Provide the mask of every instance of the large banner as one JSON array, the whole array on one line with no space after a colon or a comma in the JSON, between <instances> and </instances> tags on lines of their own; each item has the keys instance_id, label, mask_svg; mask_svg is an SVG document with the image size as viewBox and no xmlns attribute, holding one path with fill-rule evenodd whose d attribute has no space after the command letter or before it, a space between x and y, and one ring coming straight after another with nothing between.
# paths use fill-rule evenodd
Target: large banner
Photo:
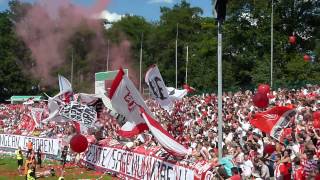
<instances>
[{"instance_id":1,"label":"large banner","mask_svg":"<svg viewBox=\"0 0 320 180\"><path fill-rule=\"evenodd\" d=\"M195 179L194 169L184 165L179 165L176 161L172 163L169 162L148 154L139 153L134 151L129 151L118 148L110 147L102 147L94 145L90 145L86 153L84 154L83 161L92 165L97 169L101 169L105 171L110 171L118 173L120 177L126 177L130 179L142 179L146 180L161 179L172 179L187 180L191 180Z\"/></svg>"},{"instance_id":2,"label":"large banner","mask_svg":"<svg viewBox=\"0 0 320 180\"><path fill-rule=\"evenodd\" d=\"M54 155L58 155L58 152L60 148L59 141L59 139L42 138L36 137L32 137L16 135L8 134L0 134L0 147L6 148L17 149L19 148L17 147L21 147L22 150L27 151L27 145L28 141L31 141L33 144L33 149L37 150L39 146L40 147L41 147L42 152L46 154Z\"/></svg>"},{"instance_id":3,"label":"large banner","mask_svg":"<svg viewBox=\"0 0 320 180\"><path fill-rule=\"evenodd\" d=\"M60 115L65 117L76 121L88 128L92 127L97 118L97 114L94 108L86 105L71 103L72 104L68 104L61 108L59 112Z\"/></svg>"}]
</instances>

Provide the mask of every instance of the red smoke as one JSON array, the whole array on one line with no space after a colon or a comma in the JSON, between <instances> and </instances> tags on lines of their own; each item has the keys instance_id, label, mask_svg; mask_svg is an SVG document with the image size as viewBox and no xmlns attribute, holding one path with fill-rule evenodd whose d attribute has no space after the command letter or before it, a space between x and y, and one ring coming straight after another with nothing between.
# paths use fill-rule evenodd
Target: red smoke
<instances>
[{"instance_id":1,"label":"red smoke","mask_svg":"<svg viewBox=\"0 0 320 180\"><path fill-rule=\"evenodd\" d=\"M77 5L71 4L70 0L52 0L42 1L38 0L28 11L25 17L20 20L16 25L17 32L22 38L29 48L31 49L33 57L36 61L36 65L32 70L33 74L43 79L42 83L49 85L52 81L51 73L53 69L59 67L66 62L65 56L68 40L76 31L77 27L84 25L88 26L88 28L96 33L96 40L100 42L94 42L95 46L93 49L97 50L97 45L105 44L102 32L103 26L100 20L93 18L95 16L105 9L109 1L110 0L98 0L96 4L89 8L83 7ZM99 50L103 53L102 49Z\"/></svg>"},{"instance_id":2,"label":"red smoke","mask_svg":"<svg viewBox=\"0 0 320 180\"><path fill-rule=\"evenodd\" d=\"M131 47L131 43L127 40L125 39L124 41L123 39L119 45L113 45L111 48L110 58L112 61L111 66L111 70L117 70L121 67L124 69L128 69L129 77L138 88L139 86L139 74L134 70L133 65L131 59L132 59L131 54L131 50L130 52ZM142 79L142 83L144 79L144 77L143 76Z\"/></svg>"}]
</instances>

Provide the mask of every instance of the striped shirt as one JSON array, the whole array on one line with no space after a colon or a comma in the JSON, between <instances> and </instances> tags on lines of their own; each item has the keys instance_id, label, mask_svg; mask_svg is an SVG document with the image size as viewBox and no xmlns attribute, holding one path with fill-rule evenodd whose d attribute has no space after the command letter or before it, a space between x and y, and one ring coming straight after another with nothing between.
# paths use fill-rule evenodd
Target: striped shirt
<instances>
[{"instance_id":1,"label":"striped shirt","mask_svg":"<svg viewBox=\"0 0 320 180\"><path fill-rule=\"evenodd\" d=\"M304 165L304 171L307 178L314 172L316 171L317 167L317 161L313 159L311 160L307 160L305 164Z\"/></svg>"}]
</instances>

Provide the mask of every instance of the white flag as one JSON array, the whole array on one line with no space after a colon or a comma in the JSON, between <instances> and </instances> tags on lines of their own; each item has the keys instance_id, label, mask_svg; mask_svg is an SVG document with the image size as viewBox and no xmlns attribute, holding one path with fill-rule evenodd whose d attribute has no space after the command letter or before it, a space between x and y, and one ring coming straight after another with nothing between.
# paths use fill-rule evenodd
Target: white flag
<instances>
[{"instance_id":1,"label":"white flag","mask_svg":"<svg viewBox=\"0 0 320 180\"><path fill-rule=\"evenodd\" d=\"M149 92L151 92L153 98L157 99L156 100L160 105L160 106L166 110L171 110L172 106L173 108L173 103L171 98L169 96L168 91L161 75L157 66L155 65L153 65L147 72L145 76L145 82L148 84L149 88Z\"/></svg>"},{"instance_id":2,"label":"white flag","mask_svg":"<svg viewBox=\"0 0 320 180\"><path fill-rule=\"evenodd\" d=\"M64 77L60 75L58 75L59 83L60 93L72 92L72 86L70 82Z\"/></svg>"},{"instance_id":3,"label":"white flag","mask_svg":"<svg viewBox=\"0 0 320 180\"><path fill-rule=\"evenodd\" d=\"M182 90L176 89L172 87L167 87L167 89L169 93L170 98L176 100L181 100L186 94L187 96L188 90L184 89Z\"/></svg>"}]
</instances>

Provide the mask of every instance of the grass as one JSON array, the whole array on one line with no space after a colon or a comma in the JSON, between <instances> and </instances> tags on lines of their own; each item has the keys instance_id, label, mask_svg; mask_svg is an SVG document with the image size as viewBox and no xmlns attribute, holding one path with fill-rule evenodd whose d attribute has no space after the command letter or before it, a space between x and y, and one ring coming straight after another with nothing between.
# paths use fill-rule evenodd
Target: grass
<instances>
[{"instance_id":1,"label":"grass","mask_svg":"<svg viewBox=\"0 0 320 180\"><path fill-rule=\"evenodd\" d=\"M89 179L96 179L100 178L102 180L110 180L115 179L107 175L102 174L94 171L83 168L73 166L69 167L65 168L64 176L65 180ZM23 180L26 178L23 176L19 176L17 169L17 162L15 158L11 156L1 156L0 159L0 180ZM58 169L62 166L60 166L59 162L51 160L47 160L43 162L43 164L44 168L37 168L37 172L42 172L46 170L50 167L51 167L55 168L56 176L52 177L38 178L40 180L57 180L59 177L61 171Z\"/></svg>"}]
</instances>

